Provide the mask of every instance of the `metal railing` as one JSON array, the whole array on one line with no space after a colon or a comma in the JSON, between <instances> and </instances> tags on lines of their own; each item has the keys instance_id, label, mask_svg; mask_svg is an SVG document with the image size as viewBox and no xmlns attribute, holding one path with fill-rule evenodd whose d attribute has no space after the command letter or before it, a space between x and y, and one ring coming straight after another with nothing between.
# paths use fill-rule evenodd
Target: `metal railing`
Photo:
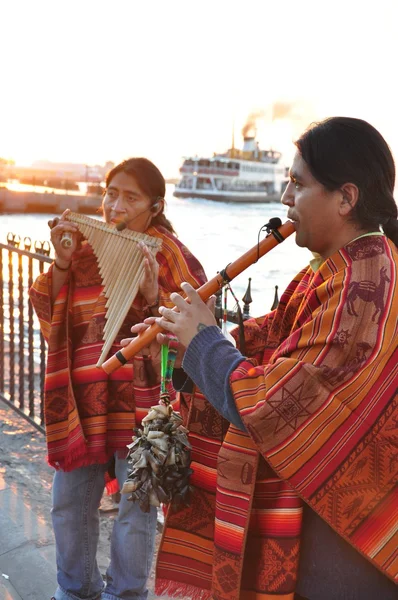
<instances>
[{"instance_id":1,"label":"metal railing","mask_svg":"<svg viewBox=\"0 0 398 600\"><path fill-rule=\"evenodd\" d=\"M30 237L22 239L10 232L7 236L7 245L0 242L0 398L44 433L44 382L47 354L46 343L40 331L39 324L28 295L28 291L39 274L44 272L52 261L49 242L34 242L33 247ZM228 309L225 295L223 304L221 289L216 296L216 317L220 326L225 321L238 324L250 317L251 291L251 279L249 279L248 287L242 300L244 309L242 311L231 288L229 292L237 303L234 310ZM276 287L273 309L276 305L278 300Z\"/></svg>"},{"instance_id":2,"label":"metal railing","mask_svg":"<svg viewBox=\"0 0 398 600\"><path fill-rule=\"evenodd\" d=\"M248 285L245 293L242 299L243 307L243 311L240 307L240 305L230 285L227 286L227 290L232 296L235 302L235 306L233 310L228 309L226 303L225 288L216 293L216 298L215 315L219 325L221 327L224 320L230 323L238 324L250 318L250 304L252 303L251 288L251 277L248 280ZM279 301L278 292L278 287L276 284L273 302L270 309L272 312L277 306ZM223 303L223 291L224 293L224 306Z\"/></svg>"},{"instance_id":3,"label":"metal railing","mask_svg":"<svg viewBox=\"0 0 398 600\"><path fill-rule=\"evenodd\" d=\"M25 237L23 241L16 234L8 233L7 244L0 243L0 273L1 277L0 294L0 398L40 430L44 431L43 401L44 397L44 380L46 360L46 345L28 296L28 291L36 278L53 260L49 257L50 247L49 242L36 242L32 245L31 238Z\"/></svg>"}]
</instances>

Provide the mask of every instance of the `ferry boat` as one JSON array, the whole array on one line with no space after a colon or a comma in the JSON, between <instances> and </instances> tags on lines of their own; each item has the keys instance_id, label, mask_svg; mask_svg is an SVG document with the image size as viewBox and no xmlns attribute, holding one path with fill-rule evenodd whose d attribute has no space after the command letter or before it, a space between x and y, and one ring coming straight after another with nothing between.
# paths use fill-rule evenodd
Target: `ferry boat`
<instances>
[{"instance_id":1,"label":"ferry boat","mask_svg":"<svg viewBox=\"0 0 398 600\"><path fill-rule=\"evenodd\" d=\"M279 201L287 184L288 178L288 170L282 163L281 153L274 150L261 150L254 136L250 135L244 137L244 144L242 150L234 148L234 144L225 154L215 154L212 158L190 157L185 158L180 170L181 178L175 187L174 196L181 198L203 198L217 201L262 203Z\"/></svg>"}]
</instances>

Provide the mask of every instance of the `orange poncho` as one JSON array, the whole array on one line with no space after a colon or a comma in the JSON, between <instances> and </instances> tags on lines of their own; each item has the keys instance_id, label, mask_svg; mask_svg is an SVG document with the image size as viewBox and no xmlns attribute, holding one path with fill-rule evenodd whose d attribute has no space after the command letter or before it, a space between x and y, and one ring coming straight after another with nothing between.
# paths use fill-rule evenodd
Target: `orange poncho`
<instances>
[{"instance_id":1,"label":"orange poncho","mask_svg":"<svg viewBox=\"0 0 398 600\"><path fill-rule=\"evenodd\" d=\"M48 357L45 384L45 403L44 407L49 465L68 471L94 463L106 463L116 450L126 452L126 445L130 443L134 427L139 423L149 407L159 401L159 385L149 381L142 357L137 357L110 376L96 366L103 344L102 337L106 310L102 284L95 256L90 245L84 241L82 248L74 254L68 279L51 308L52 266L46 274L40 275L30 290L30 297L39 319L42 332L48 344ZM179 291L182 281L189 281L195 288L205 282L205 275L199 262L179 240L162 228L151 227L145 233L162 238L162 246L158 254L160 303L170 306L169 295L174 291ZM138 293L111 350L110 355L121 349L119 343L122 338L130 336L131 326L142 321L147 315L144 308L146 303L142 295Z\"/></svg>"},{"instance_id":2,"label":"orange poncho","mask_svg":"<svg viewBox=\"0 0 398 600\"><path fill-rule=\"evenodd\" d=\"M398 452L398 386L397 315L398 249L382 235L359 238L329 258L315 273L310 268L301 272L285 291L277 309L265 317L245 322L245 335L248 357L231 373L230 384L235 403L248 433L227 424L199 393L190 398L189 428L193 449L193 491L191 507L168 516L157 566L158 592L219 600L293 600L296 585L303 500L341 536L390 578L397 581L398 565Z\"/></svg>"}]
</instances>

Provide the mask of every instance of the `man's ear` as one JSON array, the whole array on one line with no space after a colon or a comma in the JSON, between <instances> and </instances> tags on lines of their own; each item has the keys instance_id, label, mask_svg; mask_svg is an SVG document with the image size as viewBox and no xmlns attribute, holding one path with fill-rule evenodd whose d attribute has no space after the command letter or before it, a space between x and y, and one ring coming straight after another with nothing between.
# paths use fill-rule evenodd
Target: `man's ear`
<instances>
[{"instance_id":1,"label":"man's ear","mask_svg":"<svg viewBox=\"0 0 398 600\"><path fill-rule=\"evenodd\" d=\"M164 208L164 198L158 197L155 204L151 207L151 211L154 213L153 218L155 217L162 212L163 212Z\"/></svg>"},{"instance_id":2,"label":"man's ear","mask_svg":"<svg viewBox=\"0 0 398 600\"><path fill-rule=\"evenodd\" d=\"M358 187L354 184L350 183L345 183L340 189L342 195L339 207L339 212L341 216L348 215L354 208L359 198L359 191Z\"/></svg>"}]
</instances>

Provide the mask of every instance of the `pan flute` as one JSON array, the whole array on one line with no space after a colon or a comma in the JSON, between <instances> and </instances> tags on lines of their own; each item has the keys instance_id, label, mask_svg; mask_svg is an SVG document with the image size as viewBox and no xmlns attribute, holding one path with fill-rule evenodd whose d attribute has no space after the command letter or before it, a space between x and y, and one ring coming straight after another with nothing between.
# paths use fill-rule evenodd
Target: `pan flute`
<instances>
[{"instance_id":1,"label":"pan flute","mask_svg":"<svg viewBox=\"0 0 398 600\"><path fill-rule=\"evenodd\" d=\"M104 331L103 336L104 343L101 354L96 366L100 367L106 358L113 343L137 294L144 269L144 256L137 243L143 241L155 257L162 244L161 239L127 229L120 231L104 222L76 213L71 212L64 218L76 224L83 237L87 239L92 248L97 260L104 290L104 295L107 299Z\"/></svg>"}]
</instances>

